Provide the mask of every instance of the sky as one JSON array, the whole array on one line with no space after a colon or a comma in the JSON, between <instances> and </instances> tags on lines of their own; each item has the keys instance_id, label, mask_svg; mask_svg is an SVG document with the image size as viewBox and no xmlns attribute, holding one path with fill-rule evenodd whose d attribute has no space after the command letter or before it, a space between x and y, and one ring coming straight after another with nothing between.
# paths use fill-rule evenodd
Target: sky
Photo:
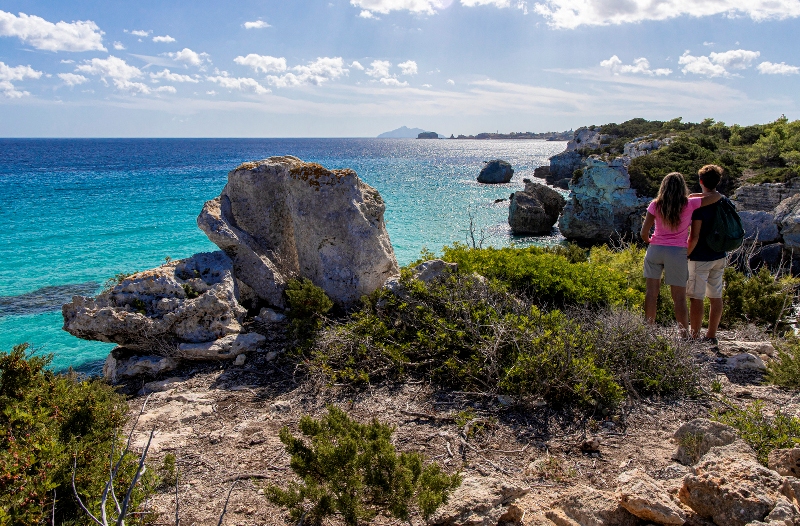
<instances>
[{"instance_id":1,"label":"sky","mask_svg":"<svg viewBox=\"0 0 800 526\"><path fill-rule=\"evenodd\" d=\"M770 122L784 114L792 120L800 118L800 0L257 0L172 2L167 0L40 1L4 0L0 2L0 137L370 137L402 126L417 127L447 135L499 131L559 131L638 117L667 120L677 117L694 122L709 118L742 125Z\"/></svg>"}]
</instances>

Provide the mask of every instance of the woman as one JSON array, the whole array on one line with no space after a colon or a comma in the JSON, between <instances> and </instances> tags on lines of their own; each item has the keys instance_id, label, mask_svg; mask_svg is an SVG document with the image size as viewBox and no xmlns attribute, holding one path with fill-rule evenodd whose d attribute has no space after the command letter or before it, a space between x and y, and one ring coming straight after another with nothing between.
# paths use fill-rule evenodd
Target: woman
<instances>
[{"instance_id":1,"label":"woman","mask_svg":"<svg viewBox=\"0 0 800 526\"><path fill-rule=\"evenodd\" d=\"M640 235L645 242L649 244L644 261L644 276L646 280L645 317L650 323L654 324L662 273L665 275L665 283L670 286L676 320L681 327L682 334L686 337L688 328L688 313L686 299L686 286L688 278L688 264L687 257L688 235L692 213L697 208L715 203L721 198L719 194L693 198L688 198L689 192L683 177L679 172L672 172L663 179L657 197L648 205L647 214ZM655 230L651 238L650 233L655 224Z\"/></svg>"}]
</instances>

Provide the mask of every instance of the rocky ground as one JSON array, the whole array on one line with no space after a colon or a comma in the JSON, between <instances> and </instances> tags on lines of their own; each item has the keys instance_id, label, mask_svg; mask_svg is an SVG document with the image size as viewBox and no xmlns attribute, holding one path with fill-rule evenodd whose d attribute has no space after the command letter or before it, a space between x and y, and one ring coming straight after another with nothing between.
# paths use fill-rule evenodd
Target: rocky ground
<instances>
[{"instance_id":1,"label":"rocky ground","mask_svg":"<svg viewBox=\"0 0 800 526\"><path fill-rule=\"evenodd\" d=\"M534 400L520 400L476 393L438 391L428 384L376 385L359 391L305 377L280 356L287 346L282 323L251 326L269 338L262 352L248 354L243 364L202 365L179 370L175 377L157 382L123 386L131 393L130 410L135 417L145 405L134 434L137 447L143 446L151 429L156 429L149 453L151 465L158 466L168 452L176 455L179 477L177 492L181 525L217 524L230 491L224 525L288 524L285 512L269 503L263 495L264 484L282 484L293 477L278 434L283 425L295 430L301 415L321 415L328 404L335 404L363 422L375 418L397 426L393 441L400 451L419 451L465 477L463 488L436 518L443 523L492 525L506 520L531 525L650 524L619 508L617 502L642 490L631 489L631 469L635 480L653 480L670 508L690 524L711 524L675 498L690 468L671 460L678 446L672 436L683 423L709 414L713 407L721 407L721 396L740 406L760 398L771 412L778 408L792 415L800 415L800 394L761 384L758 359L768 359L769 347L746 342L762 339L758 334L726 333L718 348L697 344L697 356L706 371L706 396L693 400L669 401L652 400L632 401L616 416L592 419L556 413ZM157 524L174 524L175 487L162 489L147 505L158 514ZM726 361L725 355L739 355L745 348L752 358ZM712 394L710 386L715 379L722 392ZM413 517L411 523L422 524L422 517ZM399 522L379 517L377 523Z\"/></svg>"}]
</instances>

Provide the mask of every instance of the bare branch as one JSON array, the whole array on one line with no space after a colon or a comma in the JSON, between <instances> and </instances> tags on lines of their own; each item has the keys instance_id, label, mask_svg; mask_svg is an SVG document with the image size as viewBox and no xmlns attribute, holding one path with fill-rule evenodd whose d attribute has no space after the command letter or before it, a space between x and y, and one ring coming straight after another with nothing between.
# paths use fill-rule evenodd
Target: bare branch
<instances>
[{"instance_id":1,"label":"bare branch","mask_svg":"<svg viewBox=\"0 0 800 526\"><path fill-rule=\"evenodd\" d=\"M227 496L222 512L220 516L219 521L217 526L222 526L223 520L227 510L227 508L231 494L235 486L238 482L238 479L232 483Z\"/></svg>"},{"instance_id":2,"label":"bare branch","mask_svg":"<svg viewBox=\"0 0 800 526\"><path fill-rule=\"evenodd\" d=\"M117 526L124 526L124 519L129 505L133 490L140 477L143 472L144 462L152 440L155 430L156 429L152 429L148 441L140 458L139 464L135 475L129 487L123 500L121 510L116 522Z\"/></svg>"},{"instance_id":3,"label":"bare branch","mask_svg":"<svg viewBox=\"0 0 800 526\"><path fill-rule=\"evenodd\" d=\"M104 524L97 519L87 508L82 501L77 491L75 481L75 475L77 467L77 452L74 458L72 476L72 486L74 495L78 501L79 505L83 510L94 522L100 526L107 526L107 524Z\"/></svg>"}]
</instances>

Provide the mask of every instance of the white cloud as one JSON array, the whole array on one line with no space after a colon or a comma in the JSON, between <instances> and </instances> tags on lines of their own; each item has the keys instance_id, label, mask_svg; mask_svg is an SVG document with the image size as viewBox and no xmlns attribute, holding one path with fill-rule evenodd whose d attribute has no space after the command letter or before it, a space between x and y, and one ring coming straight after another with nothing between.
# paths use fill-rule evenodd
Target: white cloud
<instances>
[{"instance_id":1,"label":"white cloud","mask_svg":"<svg viewBox=\"0 0 800 526\"><path fill-rule=\"evenodd\" d=\"M234 60L235 63L251 67L254 71L267 73L276 72L282 72L287 70L287 63L285 58L281 57L264 56L256 54L249 54L246 56L237 56Z\"/></svg>"},{"instance_id":2,"label":"white cloud","mask_svg":"<svg viewBox=\"0 0 800 526\"><path fill-rule=\"evenodd\" d=\"M433 86L430 84L423 84L422 87L425 88L430 88Z\"/></svg>"},{"instance_id":3,"label":"white cloud","mask_svg":"<svg viewBox=\"0 0 800 526\"><path fill-rule=\"evenodd\" d=\"M70 59L71 60L63 60L63 58L60 62L60 63L65 64L71 64L75 63L75 61Z\"/></svg>"},{"instance_id":4,"label":"white cloud","mask_svg":"<svg viewBox=\"0 0 800 526\"><path fill-rule=\"evenodd\" d=\"M375 60L370 64L370 68L365 71L367 75L377 78L385 78L391 76L389 72L392 65L389 61Z\"/></svg>"},{"instance_id":5,"label":"white cloud","mask_svg":"<svg viewBox=\"0 0 800 526\"><path fill-rule=\"evenodd\" d=\"M184 82L197 83L200 81L195 78L185 75L174 73L172 73L169 69L165 69L161 71L156 73L149 73L150 78L156 81L163 80L173 82Z\"/></svg>"},{"instance_id":6,"label":"white cloud","mask_svg":"<svg viewBox=\"0 0 800 526\"><path fill-rule=\"evenodd\" d=\"M132 80L140 78L144 75L139 68L130 65L120 58L114 56L110 56L105 59L93 58L76 67L76 71L98 76L107 84L109 78L118 90L128 92L132 94L149 94L153 91L150 87L143 83ZM156 91L172 91L166 86L155 90Z\"/></svg>"},{"instance_id":7,"label":"white cloud","mask_svg":"<svg viewBox=\"0 0 800 526\"><path fill-rule=\"evenodd\" d=\"M358 16L365 19L378 19L378 17L375 17L371 11L367 10L362 10Z\"/></svg>"},{"instance_id":8,"label":"white cloud","mask_svg":"<svg viewBox=\"0 0 800 526\"><path fill-rule=\"evenodd\" d=\"M176 39L168 35L163 35L165 36L157 36L153 37L152 41L158 43L169 43L174 42L177 40Z\"/></svg>"},{"instance_id":9,"label":"white cloud","mask_svg":"<svg viewBox=\"0 0 800 526\"><path fill-rule=\"evenodd\" d=\"M213 96L217 95L217 92L214 90L210 90L205 92L207 93L205 94Z\"/></svg>"},{"instance_id":10,"label":"white cloud","mask_svg":"<svg viewBox=\"0 0 800 526\"><path fill-rule=\"evenodd\" d=\"M116 41L113 44L113 48L116 50L124 50L126 49L124 45L120 42Z\"/></svg>"},{"instance_id":11,"label":"white cloud","mask_svg":"<svg viewBox=\"0 0 800 526\"><path fill-rule=\"evenodd\" d=\"M159 92L164 92L171 93L173 94L177 92L177 89L173 86L160 86L154 91Z\"/></svg>"},{"instance_id":12,"label":"white cloud","mask_svg":"<svg viewBox=\"0 0 800 526\"><path fill-rule=\"evenodd\" d=\"M745 16L757 21L800 17L800 0L752 0L745 2L738 0L628 0L620 1L598 0L544 0L535 4L534 11L545 17L552 28L573 29L582 25L603 25L633 23L649 20L664 20L681 16L703 17L716 15L737 16Z\"/></svg>"},{"instance_id":13,"label":"white cloud","mask_svg":"<svg viewBox=\"0 0 800 526\"><path fill-rule=\"evenodd\" d=\"M526 0L516 0L512 2L512 0L461 0L462 6L471 7L485 5L492 5L499 8L507 8L514 5L521 9L526 10L527 4Z\"/></svg>"},{"instance_id":14,"label":"white cloud","mask_svg":"<svg viewBox=\"0 0 800 526\"><path fill-rule=\"evenodd\" d=\"M402 75L414 75L418 73L418 67L416 62L411 60L407 60L409 61L403 62L398 64L399 69L400 67Z\"/></svg>"},{"instance_id":15,"label":"white cloud","mask_svg":"<svg viewBox=\"0 0 800 526\"><path fill-rule=\"evenodd\" d=\"M365 69L363 65L359 64L361 63L357 61L353 61L349 66L349 67L362 71Z\"/></svg>"},{"instance_id":16,"label":"white cloud","mask_svg":"<svg viewBox=\"0 0 800 526\"><path fill-rule=\"evenodd\" d=\"M21 66L10 67L0 60L0 91L8 98L20 98L30 94L26 91L18 91L12 82L27 79L38 79L42 76L42 72L35 70L29 66Z\"/></svg>"},{"instance_id":17,"label":"white cloud","mask_svg":"<svg viewBox=\"0 0 800 526\"><path fill-rule=\"evenodd\" d=\"M783 62L779 63L774 63L766 61L761 63L757 66L757 68L760 74L781 74L783 75L796 74L800 73L800 67L788 65Z\"/></svg>"},{"instance_id":18,"label":"white cloud","mask_svg":"<svg viewBox=\"0 0 800 526\"><path fill-rule=\"evenodd\" d=\"M408 82L402 82L395 78L381 78L380 81L382 83L389 86L395 86L399 87L408 86Z\"/></svg>"},{"instance_id":19,"label":"white cloud","mask_svg":"<svg viewBox=\"0 0 800 526\"><path fill-rule=\"evenodd\" d=\"M362 8L364 10L359 16L366 18L370 18L373 12L387 14L393 11L407 10L413 13L432 14L438 9L442 9L451 3L450 0L350 0L351 5ZM364 11L370 13L365 16Z\"/></svg>"},{"instance_id":20,"label":"white cloud","mask_svg":"<svg viewBox=\"0 0 800 526\"><path fill-rule=\"evenodd\" d=\"M684 74L690 73L694 74L703 75L709 77L730 76L724 66L712 62L708 56L691 56L687 50L679 59L679 64L684 66L682 70Z\"/></svg>"},{"instance_id":21,"label":"white cloud","mask_svg":"<svg viewBox=\"0 0 800 526\"><path fill-rule=\"evenodd\" d=\"M145 37L150 36L148 35L152 33L152 30L144 31L146 30L134 30L130 31L130 34L141 37ZM125 30L126 34L129 30Z\"/></svg>"},{"instance_id":22,"label":"white cloud","mask_svg":"<svg viewBox=\"0 0 800 526\"><path fill-rule=\"evenodd\" d=\"M277 87L290 87L304 85L320 85L330 80L334 80L349 73L349 70L344 67L344 63L342 57L321 57L306 65L292 67L290 72L280 76L268 76L267 81L271 84Z\"/></svg>"},{"instance_id":23,"label":"white cloud","mask_svg":"<svg viewBox=\"0 0 800 526\"><path fill-rule=\"evenodd\" d=\"M163 54L178 62L182 62L194 66L200 66L206 62L211 62L210 57L207 53L198 53L188 48L184 48L183 50L176 52L171 52Z\"/></svg>"},{"instance_id":24,"label":"white cloud","mask_svg":"<svg viewBox=\"0 0 800 526\"><path fill-rule=\"evenodd\" d=\"M710 53L709 57L712 62L727 69L745 69L751 66L754 61L760 56L760 52L740 49L736 50L731 50L721 53Z\"/></svg>"},{"instance_id":25,"label":"white cloud","mask_svg":"<svg viewBox=\"0 0 800 526\"><path fill-rule=\"evenodd\" d=\"M455 81L451 79L449 79L446 81L448 85L455 85Z\"/></svg>"},{"instance_id":26,"label":"white cloud","mask_svg":"<svg viewBox=\"0 0 800 526\"><path fill-rule=\"evenodd\" d=\"M63 80L67 86L72 86L79 85L88 82L89 80L88 78L82 75L71 73L61 73L56 75Z\"/></svg>"},{"instance_id":27,"label":"white cloud","mask_svg":"<svg viewBox=\"0 0 800 526\"><path fill-rule=\"evenodd\" d=\"M703 46L714 46L715 44L714 42L704 41L703 44Z\"/></svg>"},{"instance_id":28,"label":"white cloud","mask_svg":"<svg viewBox=\"0 0 800 526\"><path fill-rule=\"evenodd\" d=\"M100 51L107 51L102 44L102 36L104 32L92 21L77 21L69 23L61 21L54 24L40 17L19 13L19 16L0 10L0 36L16 37L37 49L56 52L61 51L69 51L78 52L95 50Z\"/></svg>"},{"instance_id":29,"label":"white cloud","mask_svg":"<svg viewBox=\"0 0 800 526\"><path fill-rule=\"evenodd\" d=\"M635 58L632 65L624 65L617 55L614 55L607 60L601 61L600 66L608 69L615 74L642 74L650 76L663 76L671 74L672 70L664 68L651 69L649 62L645 57Z\"/></svg>"},{"instance_id":30,"label":"white cloud","mask_svg":"<svg viewBox=\"0 0 800 526\"><path fill-rule=\"evenodd\" d=\"M259 29L268 28L272 26L270 24L262 20L255 21L250 21L243 23L243 27L247 29Z\"/></svg>"},{"instance_id":31,"label":"white cloud","mask_svg":"<svg viewBox=\"0 0 800 526\"><path fill-rule=\"evenodd\" d=\"M270 90L262 86L257 80L250 78L238 78L220 75L221 76L216 76L206 77L208 81L216 83L222 87L230 90L247 91L251 91L257 94L265 94L270 92Z\"/></svg>"}]
</instances>

